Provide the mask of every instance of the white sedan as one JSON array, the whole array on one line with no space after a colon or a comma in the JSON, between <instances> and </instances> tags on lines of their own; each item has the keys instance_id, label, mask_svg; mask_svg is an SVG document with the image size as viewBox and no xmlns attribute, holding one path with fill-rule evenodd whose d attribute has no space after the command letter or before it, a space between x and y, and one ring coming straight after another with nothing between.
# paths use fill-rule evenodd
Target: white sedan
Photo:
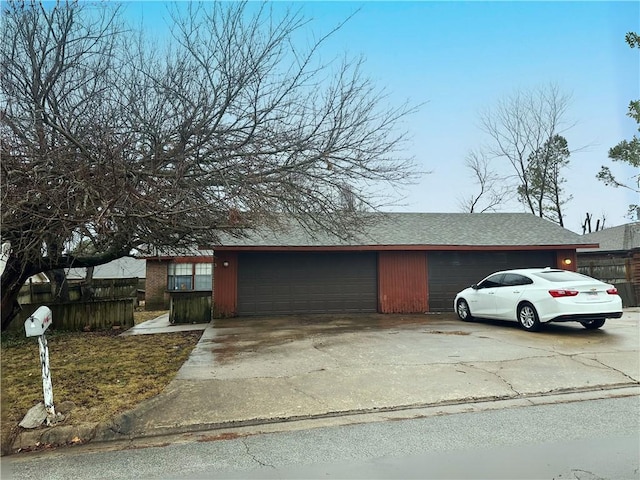
<instances>
[{"instance_id":1,"label":"white sedan","mask_svg":"<svg viewBox=\"0 0 640 480\"><path fill-rule=\"evenodd\" d=\"M622 314L622 300L614 286L575 272L546 267L510 270L497 272L457 294L454 301L454 308L459 318L466 321L476 318L517 320L523 329L530 331L538 331L543 323L575 321L580 322L586 329L596 329L603 326L607 318L620 318Z\"/></svg>"}]
</instances>

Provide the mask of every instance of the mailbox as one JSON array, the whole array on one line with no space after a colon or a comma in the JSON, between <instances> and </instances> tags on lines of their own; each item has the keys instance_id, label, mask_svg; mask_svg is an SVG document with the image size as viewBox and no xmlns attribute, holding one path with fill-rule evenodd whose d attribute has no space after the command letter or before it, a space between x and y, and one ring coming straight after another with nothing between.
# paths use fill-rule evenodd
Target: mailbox
<instances>
[{"instance_id":1,"label":"mailbox","mask_svg":"<svg viewBox=\"0 0 640 480\"><path fill-rule=\"evenodd\" d=\"M27 338L28 337L39 336L43 335L46 330L52 323L52 312L47 306L41 306L26 320L24 325Z\"/></svg>"}]
</instances>

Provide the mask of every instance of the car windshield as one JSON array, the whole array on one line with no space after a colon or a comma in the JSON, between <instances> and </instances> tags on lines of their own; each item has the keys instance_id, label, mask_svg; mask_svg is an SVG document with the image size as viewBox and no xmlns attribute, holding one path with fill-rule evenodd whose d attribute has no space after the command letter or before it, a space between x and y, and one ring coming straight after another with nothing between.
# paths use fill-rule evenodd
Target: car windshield
<instances>
[{"instance_id":1,"label":"car windshield","mask_svg":"<svg viewBox=\"0 0 640 480\"><path fill-rule=\"evenodd\" d=\"M574 272L567 271L561 270L552 270L536 273L532 274L548 281L555 282L581 281L588 280L593 280L593 279L584 275Z\"/></svg>"}]
</instances>

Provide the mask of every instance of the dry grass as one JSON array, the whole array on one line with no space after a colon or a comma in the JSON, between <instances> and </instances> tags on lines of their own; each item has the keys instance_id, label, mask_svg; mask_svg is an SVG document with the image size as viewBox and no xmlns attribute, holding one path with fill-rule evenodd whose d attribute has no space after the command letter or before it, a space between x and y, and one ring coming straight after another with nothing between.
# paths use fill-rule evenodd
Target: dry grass
<instances>
[{"instance_id":1,"label":"dry grass","mask_svg":"<svg viewBox=\"0 0 640 480\"><path fill-rule=\"evenodd\" d=\"M55 406L65 401L72 401L75 406L64 423L71 424L106 421L120 413L130 409L142 401L160 393L173 378L190 353L203 332L181 332L121 337L119 331L75 333L53 332L47 335ZM42 383L38 346L35 338L26 338L20 334L3 334L1 346L1 428L2 450L6 451L10 446L13 438L19 430L18 424L30 408L43 400ZM136 317L140 317L151 312L136 312ZM164 312L153 312L151 319Z\"/></svg>"},{"instance_id":2,"label":"dry grass","mask_svg":"<svg viewBox=\"0 0 640 480\"><path fill-rule=\"evenodd\" d=\"M146 311L142 310L134 312L134 324L136 325L145 321L149 320L154 319L168 312L169 311Z\"/></svg>"}]
</instances>

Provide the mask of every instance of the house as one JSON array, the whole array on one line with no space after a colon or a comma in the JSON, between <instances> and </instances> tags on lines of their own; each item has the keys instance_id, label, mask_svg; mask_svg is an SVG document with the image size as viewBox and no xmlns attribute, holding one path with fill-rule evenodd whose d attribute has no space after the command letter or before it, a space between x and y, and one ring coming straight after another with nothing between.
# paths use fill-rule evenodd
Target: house
<instances>
[{"instance_id":1,"label":"house","mask_svg":"<svg viewBox=\"0 0 640 480\"><path fill-rule=\"evenodd\" d=\"M143 305L145 300L146 277L146 262L144 259L131 257L123 257L107 263L93 267L92 282L94 286L105 286L110 282L115 291L116 287L115 283L119 284L121 294L128 289L130 294L135 295L136 299L136 306ZM66 277L69 282L73 284L81 283L86 279L88 268L83 267L81 268L70 268L65 270Z\"/></svg>"},{"instance_id":2,"label":"house","mask_svg":"<svg viewBox=\"0 0 640 480\"><path fill-rule=\"evenodd\" d=\"M598 243L599 247L595 249L577 249L578 272L582 273L615 285L618 289L625 307L640 305L640 221L609 228L583 235L584 240L593 243Z\"/></svg>"},{"instance_id":3,"label":"house","mask_svg":"<svg viewBox=\"0 0 640 480\"><path fill-rule=\"evenodd\" d=\"M116 260L94 267L92 278L97 279L137 278L144 279L146 275L146 261L142 259L130 257L123 257ZM66 270L66 277L70 280L82 280L86 278L87 272L87 268L71 268Z\"/></svg>"},{"instance_id":4,"label":"house","mask_svg":"<svg viewBox=\"0 0 640 480\"><path fill-rule=\"evenodd\" d=\"M327 233L312 235L293 221L283 230L262 229L250 232L246 238L222 236L220 245L199 255L147 258L147 301L168 302L169 292L177 290L211 291L214 316L309 313L360 312L400 313L451 311L453 298L458 291L497 270L521 267L557 267L576 270L576 248L594 248L599 245L553 223L527 213L371 213L367 228L347 240Z\"/></svg>"}]
</instances>

